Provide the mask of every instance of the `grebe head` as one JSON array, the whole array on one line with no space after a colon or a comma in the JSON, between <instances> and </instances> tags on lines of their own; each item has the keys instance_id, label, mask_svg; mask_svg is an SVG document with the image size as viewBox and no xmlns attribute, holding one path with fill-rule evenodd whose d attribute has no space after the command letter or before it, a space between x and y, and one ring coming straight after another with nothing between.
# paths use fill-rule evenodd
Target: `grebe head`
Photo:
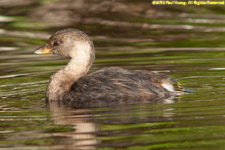
<instances>
[{"instance_id":1,"label":"grebe head","mask_svg":"<svg viewBox=\"0 0 225 150\"><path fill-rule=\"evenodd\" d=\"M34 53L39 54L55 54L72 58L80 57L84 57L84 55L89 55L91 56L90 60L93 56L94 58L94 47L92 42L85 33L79 30L71 29L66 29L55 32L48 40L47 43L37 49L36 50Z\"/></svg>"}]
</instances>

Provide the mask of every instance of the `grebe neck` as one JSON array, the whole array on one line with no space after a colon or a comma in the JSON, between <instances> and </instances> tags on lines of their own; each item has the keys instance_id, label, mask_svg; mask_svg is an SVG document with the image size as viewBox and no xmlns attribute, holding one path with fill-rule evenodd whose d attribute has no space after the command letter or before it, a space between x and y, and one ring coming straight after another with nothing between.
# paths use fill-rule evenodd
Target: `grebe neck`
<instances>
[{"instance_id":1,"label":"grebe neck","mask_svg":"<svg viewBox=\"0 0 225 150\"><path fill-rule=\"evenodd\" d=\"M77 51L69 62L65 67L61 69L53 75L50 79L46 92L46 96L47 100L52 101L58 100L62 100L64 95L68 92L70 91L72 85L78 80L82 77L86 75L91 67L93 63L94 59L94 54L91 49L91 47L85 50L81 50Z\"/></svg>"}]
</instances>

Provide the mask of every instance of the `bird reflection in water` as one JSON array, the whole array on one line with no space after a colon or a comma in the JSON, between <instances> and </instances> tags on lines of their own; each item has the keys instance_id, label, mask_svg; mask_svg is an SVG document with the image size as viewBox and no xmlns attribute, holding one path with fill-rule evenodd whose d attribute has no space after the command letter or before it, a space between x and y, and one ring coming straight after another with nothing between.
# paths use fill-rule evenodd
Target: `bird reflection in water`
<instances>
[{"instance_id":1,"label":"bird reflection in water","mask_svg":"<svg viewBox=\"0 0 225 150\"><path fill-rule=\"evenodd\" d=\"M91 121L92 115L88 113L91 110L85 109L74 109L69 107L65 107L62 105L57 104L53 102L49 105L49 109L51 113L51 117L53 120L54 124L62 126L71 126L75 130L72 132L68 132L56 133L55 132L53 136L58 137L65 137L67 141L63 142L64 144L60 145L60 147L63 146L62 148L67 150L76 148L87 149L94 149L97 145L99 142L96 137L95 133L99 130L98 125Z\"/></svg>"}]
</instances>

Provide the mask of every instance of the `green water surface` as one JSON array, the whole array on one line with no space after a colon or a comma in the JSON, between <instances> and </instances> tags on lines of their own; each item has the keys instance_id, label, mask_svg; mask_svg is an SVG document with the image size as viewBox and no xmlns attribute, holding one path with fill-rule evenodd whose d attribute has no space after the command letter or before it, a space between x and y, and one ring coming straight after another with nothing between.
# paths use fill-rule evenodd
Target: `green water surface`
<instances>
[{"instance_id":1,"label":"green water surface","mask_svg":"<svg viewBox=\"0 0 225 150\"><path fill-rule=\"evenodd\" d=\"M43 0L17 1L9 0L0 2L0 150L67 150L88 149L111 150L117 149L148 150L191 150L221 150L225 149L225 20L224 6L204 7L188 6L184 8L176 7L154 7L150 5L150 1L143 0L121 1L95 0L91 1L51 0ZM55 108L50 110L46 108L45 97L45 90L50 76L67 63L67 59L50 55L42 56L33 54L34 50L45 42L53 32L67 27L77 28L86 32L94 42L96 49L96 60L90 72L98 70L104 67L117 66L128 69L142 69L161 72L174 78L188 91L186 94L154 104L147 104L106 107L87 109Z\"/></svg>"}]
</instances>

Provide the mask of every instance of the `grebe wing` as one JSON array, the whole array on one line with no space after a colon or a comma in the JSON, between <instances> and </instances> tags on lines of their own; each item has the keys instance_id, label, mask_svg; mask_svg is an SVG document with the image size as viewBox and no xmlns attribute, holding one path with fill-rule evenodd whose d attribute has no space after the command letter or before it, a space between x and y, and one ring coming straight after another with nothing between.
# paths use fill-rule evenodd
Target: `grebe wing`
<instances>
[{"instance_id":1,"label":"grebe wing","mask_svg":"<svg viewBox=\"0 0 225 150\"><path fill-rule=\"evenodd\" d=\"M131 101L141 99L145 99L151 100L149 99L167 98L171 96L171 92L162 87L161 83L165 81L170 82L171 78L157 73L143 70L127 70L116 67L111 67L109 68L103 68L103 69L90 74L82 78L75 83L73 85L70 92L65 95L64 99L66 103L74 103L68 105L74 106L81 107L85 105L84 107L95 107L95 103L98 107L102 102L107 103L107 102L124 103L129 103L126 101Z\"/></svg>"},{"instance_id":2,"label":"grebe wing","mask_svg":"<svg viewBox=\"0 0 225 150\"><path fill-rule=\"evenodd\" d=\"M104 68L78 80L72 87L72 90L75 91L83 88L85 90L91 90L92 88L101 90L104 92L105 89L111 89L111 90L115 89L116 91L120 90L123 91L123 89L128 90L130 89L131 91L144 89L149 90L151 91L151 87L154 92L154 88L158 88L161 89L166 90L164 86L162 85L166 83L170 84L169 83L173 84L175 81L167 76L154 72L152 72L144 70L128 70L117 67L111 67L109 68Z\"/></svg>"}]
</instances>

